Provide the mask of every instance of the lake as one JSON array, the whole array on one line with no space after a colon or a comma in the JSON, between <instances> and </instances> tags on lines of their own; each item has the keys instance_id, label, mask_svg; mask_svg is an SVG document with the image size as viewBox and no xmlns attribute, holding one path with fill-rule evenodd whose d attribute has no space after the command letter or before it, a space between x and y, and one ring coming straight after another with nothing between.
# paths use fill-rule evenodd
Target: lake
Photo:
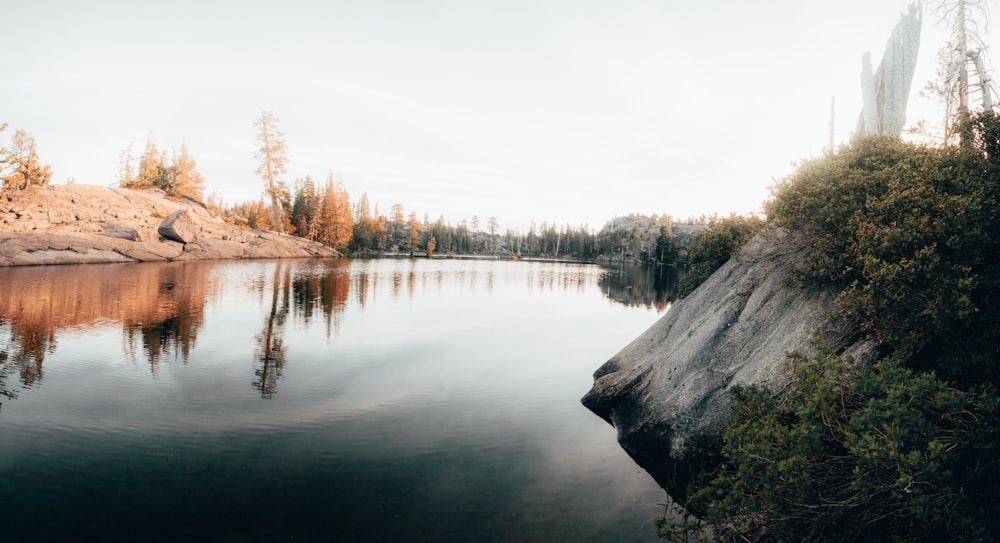
<instances>
[{"instance_id":1,"label":"lake","mask_svg":"<svg viewBox=\"0 0 1000 543\"><path fill-rule=\"evenodd\" d=\"M592 382L591 373L666 312L671 288L641 269L610 270L583 264L470 260L345 260L236 261L17 268L0 269L0 539L7 541L534 541L655 542L653 519L663 513L664 492L616 443L614 429L579 404Z\"/></svg>"}]
</instances>

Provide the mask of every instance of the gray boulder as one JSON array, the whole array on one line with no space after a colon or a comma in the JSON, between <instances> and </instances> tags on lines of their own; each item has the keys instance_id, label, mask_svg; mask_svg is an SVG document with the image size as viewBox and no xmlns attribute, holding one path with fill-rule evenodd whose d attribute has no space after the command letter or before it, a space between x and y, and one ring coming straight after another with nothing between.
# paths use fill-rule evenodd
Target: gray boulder
<instances>
[{"instance_id":1,"label":"gray boulder","mask_svg":"<svg viewBox=\"0 0 1000 543\"><path fill-rule=\"evenodd\" d=\"M184 209L175 211L165 218L158 228L158 233L165 238L183 243L191 243L197 240L198 236L198 230L188 212Z\"/></svg>"},{"instance_id":2,"label":"gray boulder","mask_svg":"<svg viewBox=\"0 0 1000 543\"><path fill-rule=\"evenodd\" d=\"M672 485L683 484L692 469L710 462L718 454L721 436L730 417L730 389L737 385L760 385L778 393L789 385L794 372L785 353L794 350L813 353L812 339L820 334L835 348L847 348L858 357L871 356L872 345L848 345L848 331L835 328L829 318L835 309L835 291L789 287L784 280L789 263L801 258L808 246L801 236L778 229L767 229L750 241L736 258L729 261L687 297L674 304L662 318L595 372L593 388L581 399L584 405L616 427L619 443L670 492Z\"/></svg>"}]
</instances>

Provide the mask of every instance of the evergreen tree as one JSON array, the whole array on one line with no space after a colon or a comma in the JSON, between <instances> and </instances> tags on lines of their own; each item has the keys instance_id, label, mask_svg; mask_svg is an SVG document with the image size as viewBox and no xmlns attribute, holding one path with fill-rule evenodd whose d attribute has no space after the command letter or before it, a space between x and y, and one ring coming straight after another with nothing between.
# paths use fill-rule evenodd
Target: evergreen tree
<instances>
[{"instance_id":1,"label":"evergreen tree","mask_svg":"<svg viewBox=\"0 0 1000 543\"><path fill-rule=\"evenodd\" d=\"M47 185L51 178L51 168L46 165L42 165L38 156L35 138L23 130L17 129L13 135L10 148L4 155L4 162L5 168L8 172L3 175L3 188L21 190L30 185Z\"/></svg>"},{"instance_id":2,"label":"evergreen tree","mask_svg":"<svg viewBox=\"0 0 1000 543\"><path fill-rule=\"evenodd\" d=\"M175 155L172 166L172 184L167 192L190 198L199 201L203 199L204 183L204 179L198 171L195 159L189 153L187 149L186 144L182 143L180 149Z\"/></svg>"},{"instance_id":3,"label":"evergreen tree","mask_svg":"<svg viewBox=\"0 0 1000 543\"><path fill-rule=\"evenodd\" d=\"M119 187L135 189L158 189L172 195L183 196L198 201L203 200L204 180L198 171L195 159L189 152L186 145L182 143L181 148L171 156L167 150L160 150L150 136L143 153L139 158L137 167L132 166L131 146L122 152L119 166L118 181Z\"/></svg>"},{"instance_id":4,"label":"evergreen tree","mask_svg":"<svg viewBox=\"0 0 1000 543\"><path fill-rule=\"evenodd\" d=\"M142 155L140 156L138 170L132 184L129 188L150 188L155 186L155 182L159 175L160 160L161 156L159 150L156 145L152 140L151 134L147 140L146 146Z\"/></svg>"},{"instance_id":5,"label":"evergreen tree","mask_svg":"<svg viewBox=\"0 0 1000 543\"><path fill-rule=\"evenodd\" d=\"M319 236L319 241L336 249L342 249L348 247L352 238L353 222L350 210L349 195L339 183L335 185L334 177L331 171L325 183L320 217Z\"/></svg>"},{"instance_id":6,"label":"evergreen tree","mask_svg":"<svg viewBox=\"0 0 1000 543\"><path fill-rule=\"evenodd\" d=\"M353 241L355 248L361 251L365 251L373 247L375 239L375 229L374 220L372 216L369 202L366 193L362 193L358 200L354 210L353 234Z\"/></svg>"},{"instance_id":7,"label":"evergreen tree","mask_svg":"<svg viewBox=\"0 0 1000 543\"><path fill-rule=\"evenodd\" d=\"M305 178L295 180L295 193L290 220L297 236L316 241L319 231L319 217L321 212L322 200L320 195L311 176L307 175Z\"/></svg>"},{"instance_id":8,"label":"evergreen tree","mask_svg":"<svg viewBox=\"0 0 1000 543\"><path fill-rule=\"evenodd\" d=\"M418 220L416 212L411 212L408 219L409 237L409 249L411 256L417 250L420 238L420 224Z\"/></svg>"},{"instance_id":9,"label":"evergreen tree","mask_svg":"<svg viewBox=\"0 0 1000 543\"><path fill-rule=\"evenodd\" d=\"M389 232L388 233L389 243L398 248L404 246L407 240L405 227L406 227L404 208L400 203L394 203L391 209L390 219L388 225Z\"/></svg>"},{"instance_id":10,"label":"evergreen tree","mask_svg":"<svg viewBox=\"0 0 1000 543\"><path fill-rule=\"evenodd\" d=\"M436 237L432 235L428 240L426 245L427 255L430 259L437 246L437 242Z\"/></svg>"},{"instance_id":11,"label":"evergreen tree","mask_svg":"<svg viewBox=\"0 0 1000 543\"><path fill-rule=\"evenodd\" d=\"M122 151L119 161L118 180L118 187L129 187L133 185L135 173L133 167L132 145L130 144L128 148Z\"/></svg>"},{"instance_id":12,"label":"evergreen tree","mask_svg":"<svg viewBox=\"0 0 1000 543\"><path fill-rule=\"evenodd\" d=\"M283 138L284 134L276 127L279 119L273 112L265 111L255 124L259 131L257 138L260 145L255 156L262 162L256 171L265 180L265 195L270 199L272 218L275 229L278 233L284 233L283 220L282 197L288 192L281 179L281 175L286 172L286 145Z\"/></svg>"}]
</instances>

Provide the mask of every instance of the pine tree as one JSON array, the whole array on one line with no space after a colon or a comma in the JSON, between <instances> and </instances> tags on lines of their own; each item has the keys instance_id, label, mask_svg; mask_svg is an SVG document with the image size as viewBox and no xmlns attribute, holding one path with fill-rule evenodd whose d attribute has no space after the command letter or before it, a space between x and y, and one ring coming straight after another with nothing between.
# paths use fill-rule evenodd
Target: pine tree
<instances>
[{"instance_id":1,"label":"pine tree","mask_svg":"<svg viewBox=\"0 0 1000 543\"><path fill-rule=\"evenodd\" d=\"M419 230L420 224L415 211L411 211L408 219L409 235L409 248L411 256L414 254L418 247L420 235Z\"/></svg>"},{"instance_id":2,"label":"pine tree","mask_svg":"<svg viewBox=\"0 0 1000 543\"><path fill-rule=\"evenodd\" d=\"M348 194L341 184L335 184L334 177L331 171L324 186L319 227L319 241L336 249L343 249L351 243L353 225Z\"/></svg>"},{"instance_id":3,"label":"pine tree","mask_svg":"<svg viewBox=\"0 0 1000 543\"><path fill-rule=\"evenodd\" d=\"M255 156L262 162L256 172L265 180L265 195L270 199L272 218L277 233L284 233L281 200L282 194L288 192L281 181L281 175L286 172L286 146L283 138L284 134L276 127L279 119L273 112L265 111L255 125L259 130L257 138L260 145Z\"/></svg>"},{"instance_id":4,"label":"pine tree","mask_svg":"<svg viewBox=\"0 0 1000 543\"><path fill-rule=\"evenodd\" d=\"M133 159L132 152L132 145L130 144L128 148L122 151L119 159L118 182L118 186L125 188L130 187L134 181L134 172L132 163Z\"/></svg>"},{"instance_id":5,"label":"pine tree","mask_svg":"<svg viewBox=\"0 0 1000 543\"><path fill-rule=\"evenodd\" d=\"M47 185L51 179L51 168L46 165L42 165L38 156L35 138L23 130L17 129L13 135L10 149L4 153L3 160L9 173L3 176L3 188L21 190L30 185Z\"/></svg>"},{"instance_id":6,"label":"pine tree","mask_svg":"<svg viewBox=\"0 0 1000 543\"><path fill-rule=\"evenodd\" d=\"M127 188L150 188L155 186L155 182L159 175L160 160L161 156L159 149L152 140L152 136L150 135L143 153L139 159L138 170L132 184Z\"/></svg>"},{"instance_id":7,"label":"pine tree","mask_svg":"<svg viewBox=\"0 0 1000 543\"><path fill-rule=\"evenodd\" d=\"M437 241L436 237L432 235L427 242L427 257L430 259L437 246Z\"/></svg>"},{"instance_id":8,"label":"pine tree","mask_svg":"<svg viewBox=\"0 0 1000 543\"><path fill-rule=\"evenodd\" d=\"M186 144L182 143L180 149L175 155L172 166L173 170L173 181L172 185L168 191L178 195L187 197L199 201L203 199L204 183L204 179L197 170L197 166L194 158L189 153L187 149Z\"/></svg>"},{"instance_id":9,"label":"pine tree","mask_svg":"<svg viewBox=\"0 0 1000 543\"><path fill-rule=\"evenodd\" d=\"M311 176L307 175L305 178L297 179L295 183L295 192L290 219L296 234L301 237L312 240L317 240L319 225L319 217L321 210L321 197L317 191L315 184Z\"/></svg>"},{"instance_id":10,"label":"pine tree","mask_svg":"<svg viewBox=\"0 0 1000 543\"><path fill-rule=\"evenodd\" d=\"M9 149L0 145L0 172L3 168L9 161ZM8 124L5 122L0 122L0 134L7 128Z\"/></svg>"},{"instance_id":11,"label":"pine tree","mask_svg":"<svg viewBox=\"0 0 1000 543\"><path fill-rule=\"evenodd\" d=\"M346 248L351 242L353 234L353 223L349 195L341 182L337 182L335 193L336 200L335 209L335 242L334 247L339 249Z\"/></svg>"}]
</instances>

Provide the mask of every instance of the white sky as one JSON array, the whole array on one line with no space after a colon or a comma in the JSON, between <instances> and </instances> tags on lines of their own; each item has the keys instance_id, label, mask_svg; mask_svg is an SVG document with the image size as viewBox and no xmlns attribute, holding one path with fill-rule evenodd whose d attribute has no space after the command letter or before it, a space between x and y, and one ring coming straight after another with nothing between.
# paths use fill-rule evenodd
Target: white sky
<instances>
[{"instance_id":1,"label":"white sky","mask_svg":"<svg viewBox=\"0 0 1000 543\"><path fill-rule=\"evenodd\" d=\"M822 153L828 142L831 98L836 97L836 141L842 144L854 129L861 106L859 79L862 53L870 51L877 66L890 33L908 3L904 0L718 0L713 2L665 0L486 0L168 1L10 1L2 10L5 73L0 80L0 122L34 134L42 160L53 167L53 183L114 184L120 153L131 144L138 156L150 132L159 148L175 150L185 141L206 181L206 192L217 192L227 204L259 197L254 123L264 109L276 112L288 146L288 182L308 174L321 182L330 170L340 175L353 201L363 192L387 215L392 204L456 224L473 216L497 218L501 229L526 230L530 221L598 227L616 215L666 213L676 216L758 211L773 180L791 173L794 162ZM934 75L937 53L945 38L926 8L922 44L910 102L910 118L938 122L940 108L917 94Z\"/></svg>"}]
</instances>

